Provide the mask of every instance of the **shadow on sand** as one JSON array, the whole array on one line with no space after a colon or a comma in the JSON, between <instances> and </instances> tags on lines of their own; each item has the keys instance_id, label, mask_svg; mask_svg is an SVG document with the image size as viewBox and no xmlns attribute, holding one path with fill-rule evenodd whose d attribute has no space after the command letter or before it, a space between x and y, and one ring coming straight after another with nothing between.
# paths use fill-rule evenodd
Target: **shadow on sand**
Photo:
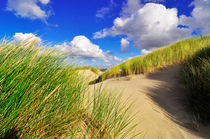
<instances>
[{"instance_id":1,"label":"shadow on sand","mask_svg":"<svg viewBox=\"0 0 210 139\"><path fill-rule=\"evenodd\" d=\"M149 88L149 92L148 96L168 114L167 116L182 127L196 135L205 138L210 138L210 125L205 125L199 124L199 128L198 126L195 122L193 115L190 111L188 105L189 107L189 104L187 98L188 90L180 83L179 76L180 71L181 67L180 65L176 65L174 66L168 67L163 69L158 72L149 74L146 76L150 79L154 80L158 80L162 82L161 86L157 86Z\"/></svg>"}]
</instances>

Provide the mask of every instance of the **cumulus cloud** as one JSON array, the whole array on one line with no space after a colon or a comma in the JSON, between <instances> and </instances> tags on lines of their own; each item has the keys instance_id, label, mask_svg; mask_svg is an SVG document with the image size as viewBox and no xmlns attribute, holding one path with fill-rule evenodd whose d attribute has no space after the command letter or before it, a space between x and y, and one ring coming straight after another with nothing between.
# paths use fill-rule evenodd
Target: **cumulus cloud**
<instances>
[{"instance_id":1,"label":"cumulus cloud","mask_svg":"<svg viewBox=\"0 0 210 139\"><path fill-rule=\"evenodd\" d=\"M127 39L123 38L121 40L121 47L120 51L123 53L125 53L129 52L129 49L126 47L128 47L130 43Z\"/></svg>"},{"instance_id":2,"label":"cumulus cloud","mask_svg":"<svg viewBox=\"0 0 210 139\"><path fill-rule=\"evenodd\" d=\"M114 57L110 55L109 57L105 55L111 54L110 51L103 52L103 51L104 50L100 49L99 45L93 44L87 37L83 36L75 36L71 42L64 42L64 43L60 45L56 45L55 48L56 48L60 51L66 54L71 56L72 57L88 59L90 58L94 58L98 59L103 60L106 62L113 60L118 61L116 60L120 60L116 58L118 57Z\"/></svg>"},{"instance_id":3,"label":"cumulus cloud","mask_svg":"<svg viewBox=\"0 0 210 139\"><path fill-rule=\"evenodd\" d=\"M107 36L127 35L128 40L133 40L134 42L134 47L141 49L149 50L161 47L162 46L167 45L173 42L186 37L190 36L190 32L189 29L183 28L178 28L179 23L179 19L177 15L177 9L173 8L169 8L167 9L163 4L148 3L141 7L139 3L137 7L137 4L138 0L128 0L128 5L129 3L131 4L126 7L128 8L124 8L121 17L117 17L114 21L114 25L110 28L97 32L94 34L94 38L103 38ZM128 13L130 12L130 13L128 17ZM124 14L125 12L126 10L126 14Z\"/></svg>"},{"instance_id":4,"label":"cumulus cloud","mask_svg":"<svg viewBox=\"0 0 210 139\"><path fill-rule=\"evenodd\" d=\"M127 0L127 3L124 3L123 6L121 16L124 17L129 16L134 13L139 9L140 9L140 1L138 0Z\"/></svg>"},{"instance_id":5,"label":"cumulus cloud","mask_svg":"<svg viewBox=\"0 0 210 139\"><path fill-rule=\"evenodd\" d=\"M64 42L63 44L55 46L61 50L63 52L67 53L74 57L91 58L98 58L104 60L106 59L106 57L103 51L103 50L100 49L98 45L92 43L89 39L84 36L75 36L71 42Z\"/></svg>"},{"instance_id":6,"label":"cumulus cloud","mask_svg":"<svg viewBox=\"0 0 210 139\"><path fill-rule=\"evenodd\" d=\"M34 34L30 33L15 33L14 37L13 35L14 40L18 42L29 41L36 41L37 43L41 43L41 39L40 38L35 36Z\"/></svg>"},{"instance_id":7,"label":"cumulus cloud","mask_svg":"<svg viewBox=\"0 0 210 139\"><path fill-rule=\"evenodd\" d=\"M15 12L15 15L18 16L19 16L23 18L28 18L33 20L36 19L40 19L44 21L49 15L49 11L44 10L46 9L40 7L41 4L42 6L42 7L46 5L51 1L49 0L8 0L7 6L7 10L13 12ZM40 5L38 4L39 2L40 4Z\"/></svg>"},{"instance_id":8,"label":"cumulus cloud","mask_svg":"<svg viewBox=\"0 0 210 139\"><path fill-rule=\"evenodd\" d=\"M111 64L109 65L114 65L119 64L122 60L122 59L116 56L110 55L113 53L109 50L108 49L105 53L102 49L100 49L99 45L93 44L87 37L83 36L75 36L71 42L64 42L64 43L60 45L56 45L52 47L45 47L42 52L48 51L49 49L51 50L55 50L55 53L53 54L57 55L59 53L63 54L68 57L77 58L74 60L80 60L78 61L76 62L82 62L81 60L83 60L87 62L90 61L93 63L101 63L101 60L105 62ZM32 42L32 41L37 43L37 46L41 46L43 43L42 39L38 37L37 37L32 33L15 33L14 37L13 35L14 40L20 43L24 42L25 43Z\"/></svg>"},{"instance_id":9,"label":"cumulus cloud","mask_svg":"<svg viewBox=\"0 0 210 139\"><path fill-rule=\"evenodd\" d=\"M192 31L201 30L201 31L203 35L210 34L210 1L208 0L196 0L192 2L190 6L194 6L194 8L191 14L193 16L188 17L184 15L183 14L180 18L180 24L181 24L189 26Z\"/></svg>"}]
</instances>

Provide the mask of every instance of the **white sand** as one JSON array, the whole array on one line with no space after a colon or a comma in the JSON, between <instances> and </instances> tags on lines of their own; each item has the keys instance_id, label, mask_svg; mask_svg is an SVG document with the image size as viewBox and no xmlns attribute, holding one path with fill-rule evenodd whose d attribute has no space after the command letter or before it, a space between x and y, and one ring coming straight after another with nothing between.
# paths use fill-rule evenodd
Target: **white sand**
<instances>
[{"instance_id":1,"label":"white sand","mask_svg":"<svg viewBox=\"0 0 210 139\"><path fill-rule=\"evenodd\" d=\"M140 122L139 126L135 130L143 133L135 138L154 139L187 139L210 138L210 126L201 126L197 131L193 128L192 119L193 119L192 115L188 113L186 106L188 101L184 100L186 93L186 91L183 85L179 83L178 77L180 69L180 66L172 66L155 73L143 75L134 75L127 77L122 77L118 79L110 79L103 82L103 86L116 90L118 92L123 92L123 98L127 99L131 102L135 101L135 112L139 112L136 117L136 122Z\"/></svg>"}]
</instances>

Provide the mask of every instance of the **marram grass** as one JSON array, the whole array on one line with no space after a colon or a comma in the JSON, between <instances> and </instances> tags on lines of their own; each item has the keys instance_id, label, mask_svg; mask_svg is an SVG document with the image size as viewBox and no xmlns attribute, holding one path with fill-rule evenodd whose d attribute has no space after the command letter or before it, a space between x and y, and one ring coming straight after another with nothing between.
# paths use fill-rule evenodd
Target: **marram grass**
<instances>
[{"instance_id":1,"label":"marram grass","mask_svg":"<svg viewBox=\"0 0 210 139\"><path fill-rule=\"evenodd\" d=\"M207 47L198 52L190 59L184 63L184 66L181 73L182 80L186 85L189 90L188 98L190 106L191 109L194 114L195 118L196 121L200 121L204 123L206 123L206 122L210 123L210 47Z\"/></svg>"},{"instance_id":2,"label":"marram grass","mask_svg":"<svg viewBox=\"0 0 210 139\"><path fill-rule=\"evenodd\" d=\"M132 131L134 126L132 123L133 117L129 110L131 108L119 104L123 103L118 96L112 96L113 92L103 91L99 89L92 92L94 101L88 101L86 96L87 88L86 84L75 69L73 64L67 63L64 56L60 55L53 50L42 48L36 45L36 40L19 43L13 41L9 42L2 41L0 45L0 138L12 138L16 137L21 138L85 138L118 138L123 137Z\"/></svg>"},{"instance_id":3,"label":"marram grass","mask_svg":"<svg viewBox=\"0 0 210 139\"><path fill-rule=\"evenodd\" d=\"M134 114L129 114L132 113L132 106L134 106L130 104L122 103L122 96L119 92L118 94L113 91L109 93L109 92L106 88L98 87L94 89L94 95L90 99L92 102L90 106L87 118L85 122L86 122L87 129L88 133L85 137L92 138L114 138L112 139L119 138L125 138L130 133L129 137L133 137L137 135L133 130L137 125L137 123L133 124L132 124L134 120L135 116Z\"/></svg>"},{"instance_id":4,"label":"marram grass","mask_svg":"<svg viewBox=\"0 0 210 139\"><path fill-rule=\"evenodd\" d=\"M3 45L0 50L0 84L1 88L0 101L1 122L0 129L0 135L3 136L13 130L17 131L20 138L26 138L30 137L37 138L49 137L62 135L65 131L74 126L80 121L81 113L82 98L83 85L80 81L79 77L75 71L71 69L72 65L66 65L61 57L52 56L50 51L40 55L40 48L35 48L35 42L31 42L30 44L22 43L16 44L12 42Z\"/></svg>"},{"instance_id":5,"label":"marram grass","mask_svg":"<svg viewBox=\"0 0 210 139\"><path fill-rule=\"evenodd\" d=\"M100 77L91 83L93 83L102 81L109 78L121 76L126 76L132 74L141 74L151 72L153 72L163 67L175 64L181 64L185 61L189 59L190 57L203 48L208 47L210 47L210 36L204 36L200 37L194 37L179 41L166 47L160 48L144 56L138 56L118 65L115 66L105 71L105 73L100 76L98 76Z\"/></svg>"}]
</instances>

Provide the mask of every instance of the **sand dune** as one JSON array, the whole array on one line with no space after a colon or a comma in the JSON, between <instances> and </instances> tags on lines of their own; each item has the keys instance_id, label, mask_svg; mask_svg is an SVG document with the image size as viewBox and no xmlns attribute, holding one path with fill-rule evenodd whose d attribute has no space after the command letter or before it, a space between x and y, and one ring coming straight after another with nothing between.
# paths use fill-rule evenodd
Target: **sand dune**
<instances>
[{"instance_id":1,"label":"sand dune","mask_svg":"<svg viewBox=\"0 0 210 139\"><path fill-rule=\"evenodd\" d=\"M136 122L140 122L139 126L134 129L138 132L141 132L140 136L135 138L156 139L189 139L206 138L210 138L210 126L201 126L196 130L195 126L193 123L193 118L191 114L187 110L187 100L184 99L187 92L183 85L179 83L179 79L178 75L181 67L177 65L163 69L158 72L150 74L142 75L134 75L127 77L123 77L116 79L110 79L103 82L103 86L116 90L118 92L122 92L124 100L129 98L129 101L135 101L135 111L138 112L136 119Z\"/></svg>"},{"instance_id":2,"label":"sand dune","mask_svg":"<svg viewBox=\"0 0 210 139\"><path fill-rule=\"evenodd\" d=\"M97 74L88 69L84 69L86 70L79 70L79 74L84 77L84 80L85 78L87 82L89 82L98 78L103 72L100 72Z\"/></svg>"}]
</instances>

